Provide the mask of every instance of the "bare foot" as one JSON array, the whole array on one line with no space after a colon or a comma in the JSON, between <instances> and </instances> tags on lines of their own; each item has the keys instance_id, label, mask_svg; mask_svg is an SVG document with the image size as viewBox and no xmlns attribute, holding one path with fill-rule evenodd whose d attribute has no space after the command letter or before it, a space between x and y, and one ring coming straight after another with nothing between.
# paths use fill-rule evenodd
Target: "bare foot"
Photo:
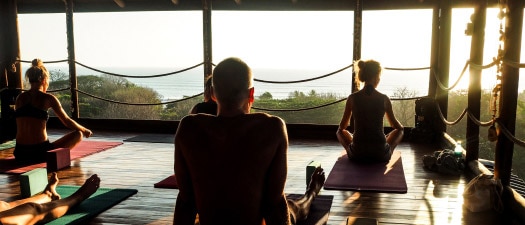
<instances>
[{"instance_id":1,"label":"bare foot","mask_svg":"<svg viewBox=\"0 0 525 225\"><path fill-rule=\"evenodd\" d=\"M48 183L43 192L44 193L48 195L51 199L52 200L57 200L61 198L61 197L56 191L56 187L58 184L59 180L56 172L53 172L48 181Z\"/></svg>"},{"instance_id":2,"label":"bare foot","mask_svg":"<svg viewBox=\"0 0 525 225\"><path fill-rule=\"evenodd\" d=\"M100 179L97 174L94 174L85 181L85 183L72 195L77 195L81 197L82 199L86 199L90 196L97 191L100 185Z\"/></svg>"},{"instance_id":3,"label":"bare foot","mask_svg":"<svg viewBox=\"0 0 525 225\"><path fill-rule=\"evenodd\" d=\"M324 169L320 167L317 167L312 174L312 176L310 182L308 186L307 193L308 193L314 196L317 196L324 184L325 180L325 176Z\"/></svg>"}]
</instances>

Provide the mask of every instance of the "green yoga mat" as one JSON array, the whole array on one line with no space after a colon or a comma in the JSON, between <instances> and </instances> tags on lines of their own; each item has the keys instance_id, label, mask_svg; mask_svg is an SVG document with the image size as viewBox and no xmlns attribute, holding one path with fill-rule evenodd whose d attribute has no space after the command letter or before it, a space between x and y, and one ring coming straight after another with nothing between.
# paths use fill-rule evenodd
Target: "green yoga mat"
<instances>
[{"instance_id":1,"label":"green yoga mat","mask_svg":"<svg viewBox=\"0 0 525 225\"><path fill-rule=\"evenodd\" d=\"M16 144L16 141L15 140L11 140L0 144L0 150L11 149L9 148L14 148Z\"/></svg>"},{"instance_id":2,"label":"green yoga mat","mask_svg":"<svg viewBox=\"0 0 525 225\"><path fill-rule=\"evenodd\" d=\"M91 197L85 200L79 205L69 210L66 215L45 224L49 225L82 224L106 210L138 192L136 189L121 189L103 188L99 188ZM63 185L56 188L56 191L60 194L62 198L69 196L78 190L79 186L67 186Z\"/></svg>"}]
</instances>

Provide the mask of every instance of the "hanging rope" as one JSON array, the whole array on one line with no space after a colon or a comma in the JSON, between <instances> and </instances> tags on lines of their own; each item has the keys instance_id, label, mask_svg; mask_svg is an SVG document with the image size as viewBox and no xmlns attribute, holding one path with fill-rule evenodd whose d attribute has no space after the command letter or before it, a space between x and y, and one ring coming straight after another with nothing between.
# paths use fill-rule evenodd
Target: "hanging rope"
<instances>
[{"instance_id":1,"label":"hanging rope","mask_svg":"<svg viewBox=\"0 0 525 225\"><path fill-rule=\"evenodd\" d=\"M499 130L510 140L514 143L519 145L520 146L525 147L525 142L516 138L505 126L499 119L496 119L496 123L497 123L500 129Z\"/></svg>"},{"instance_id":2,"label":"hanging rope","mask_svg":"<svg viewBox=\"0 0 525 225\"><path fill-rule=\"evenodd\" d=\"M344 98L333 102L317 106L305 108L293 109L269 109L252 106L252 110L253 109L264 111L281 112L290 112L303 111L315 109L321 108L335 104L339 103L346 100L348 98Z\"/></svg>"},{"instance_id":3,"label":"hanging rope","mask_svg":"<svg viewBox=\"0 0 525 225\"><path fill-rule=\"evenodd\" d=\"M42 63L48 64L59 63L68 62L68 60L66 59L62 60L49 61L45 61ZM16 60L19 62L28 63L32 63L32 61L22 60Z\"/></svg>"},{"instance_id":4,"label":"hanging rope","mask_svg":"<svg viewBox=\"0 0 525 225\"><path fill-rule=\"evenodd\" d=\"M460 75L457 80L453 83L453 85L449 87L445 86L441 80L440 81L439 77L434 69L432 69L432 72L434 77L437 82L438 86L443 90L445 91L449 91L455 88L455 87L459 82L461 80L467 69L469 64L469 61L467 61Z\"/></svg>"},{"instance_id":5,"label":"hanging rope","mask_svg":"<svg viewBox=\"0 0 525 225\"><path fill-rule=\"evenodd\" d=\"M522 63L512 62L508 60L505 60L504 58L503 63L511 67L516 68L525 68L525 63Z\"/></svg>"},{"instance_id":6,"label":"hanging rope","mask_svg":"<svg viewBox=\"0 0 525 225\"><path fill-rule=\"evenodd\" d=\"M398 68L384 67L385 70L390 70L405 71L423 70L431 69L431 67L427 67L415 68Z\"/></svg>"},{"instance_id":7,"label":"hanging rope","mask_svg":"<svg viewBox=\"0 0 525 225\"><path fill-rule=\"evenodd\" d=\"M416 100L421 98L430 97L428 96L418 96L420 97L415 97L399 98L390 98L391 101L396 101L411 100Z\"/></svg>"},{"instance_id":8,"label":"hanging rope","mask_svg":"<svg viewBox=\"0 0 525 225\"><path fill-rule=\"evenodd\" d=\"M439 78L436 71L432 69L433 75L434 77L437 82L438 86L443 90L445 91L449 91L455 88L460 81L464 75L467 69L470 66L474 68L481 69L485 69L498 65L498 64L501 60L497 58L490 63L486 65L481 65L475 64L467 60L463 69L460 75L457 80L453 83L453 85L449 87L445 86L441 80Z\"/></svg>"},{"instance_id":9,"label":"hanging rope","mask_svg":"<svg viewBox=\"0 0 525 225\"><path fill-rule=\"evenodd\" d=\"M119 77L132 78L149 78L160 77L177 74L183 72L193 69L202 65L204 64L202 63L200 63L194 66L188 68L173 72L160 74L152 75L139 76L131 75L126 75L108 72L104 71L91 67L90 67L79 62L75 61L75 63L88 69L101 73L105 74Z\"/></svg>"},{"instance_id":10,"label":"hanging rope","mask_svg":"<svg viewBox=\"0 0 525 225\"><path fill-rule=\"evenodd\" d=\"M323 78L336 74L345 70L352 67L354 65L350 65L343 68L333 72L327 74L312 78L300 80L292 81L270 81L258 79L254 79L254 81L265 83L279 84L283 84L298 83L311 81Z\"/></svg>"},{"instance_id":11,"label":"hanging rope","mask_svg":"<svg viewBox=\"0 0 525 225\"><path fill-rule=\"evenodd\" d=\"M451 122L446 119L443 114L438 104L436 102L436 107L438 110L438 114L443 122L448 125L454 125L460 122L467 112L467 109L464 109L462 113L460 115L456 120Z\"/></svg>"},{"instance_id":12,"label":"hanging rope","mask_svg":"<svg viewBox=\"0 0 525 225\"><path fill-rule=\"evenodd\" d=\"M49 90L46 92L54 93L55 92L66 91L72 89L69 87L60 89L53 90ZM24 91L26 91L25 89Z\"/></svg>"},{"instance_id":13,"label":"hanging rope","mask_svg":"<svg viewBox=\"0 0 525 225\"><path fill-rule=\"evenodd\" d=\"M170 101L157 103L133 103L123 102L112 100L107 99L90 94L86 92L84 92L80 90L75 90L78 92L91 97L97 99L104 101L113 103L126 105L141 106L147 106L160 105L174 103L180 102L197 97L203 95L203 92L189 97L177 100Z\"/></svg>"}]
</instances>

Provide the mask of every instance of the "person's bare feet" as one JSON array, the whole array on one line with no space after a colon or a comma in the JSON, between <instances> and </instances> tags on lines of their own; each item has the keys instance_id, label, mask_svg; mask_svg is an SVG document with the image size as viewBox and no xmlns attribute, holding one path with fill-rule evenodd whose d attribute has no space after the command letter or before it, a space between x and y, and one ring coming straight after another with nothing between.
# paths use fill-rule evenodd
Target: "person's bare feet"
<instances>
[{"instance_id":1,"label":"person's bare feet","mask_svg":"<svg viewBox=\"0 0 525 225\"><path fill-rule=\"evenodd\" d=\"M93 174L92 176L87 179L86 180L84 184L74 193L74 195L78 195L82 197L83 199L87 199L90 196L97 191L100 185L100 179L97 174Z\"/></svg>"},{"instance_id":2,"label":"person's bare feet","mask_svg":"<svg viewBox=\"0 0 525 225\"><path fill-rule=\"evenodd\" d=\"M48 195L51 199L52 200L57 200L61 198L61 196L56 192L56 188L58 184L59 181L58 176L56 172L53 172L48 181L48 183L43 192Z\"/></svg>"},{"instance_id":3,"label":"person's bare feet","mask_svg":"<svg viewBox=\"0 0 525 225\"><path fill-rule=\"evenodd\" d=\"M325 176L324 169L320 167L317 167L312 174L310 182L308 186L307 192L315 197L320 191L324 184L325 180Z\"/></svg>"}]
</instances>

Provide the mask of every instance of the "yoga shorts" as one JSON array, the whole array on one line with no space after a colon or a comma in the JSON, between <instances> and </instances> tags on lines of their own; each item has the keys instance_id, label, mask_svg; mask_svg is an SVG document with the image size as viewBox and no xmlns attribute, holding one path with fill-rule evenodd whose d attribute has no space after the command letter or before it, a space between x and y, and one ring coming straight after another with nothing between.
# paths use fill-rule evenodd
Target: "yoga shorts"
<instances>
[{"instance_id":1,"label":"yoga shorts","mask_svg":"<svg viewBox=\"0 0 525 225\"><path fill-rule=\"evenodd\" d=\"M381 162L387 162L391 159L392 151L389 144L385 142L384 150L380 150L376 152L370 150L374 148L365 148L364 147L365 151L356 151L355 147L352 142L349 146L349 152L347 149L347 155L349 159L358 161L369 162L374 162L372 161Z\"/></svg>"},{"instance_id":2,"label":"yoga shorts","mask_svg":"<svg viewBox=\"0 0 525 225\"><path fill-rule=\"evenodd\" d=\"M46 152L55 149L54 145L47 140L47 141L43 142L39 144L25 145L16 143L18 144L15 145L15 149L13 153L15 157L16 160L31 161L45 161L46 159Z\"/></svg>"}]
</instances>

